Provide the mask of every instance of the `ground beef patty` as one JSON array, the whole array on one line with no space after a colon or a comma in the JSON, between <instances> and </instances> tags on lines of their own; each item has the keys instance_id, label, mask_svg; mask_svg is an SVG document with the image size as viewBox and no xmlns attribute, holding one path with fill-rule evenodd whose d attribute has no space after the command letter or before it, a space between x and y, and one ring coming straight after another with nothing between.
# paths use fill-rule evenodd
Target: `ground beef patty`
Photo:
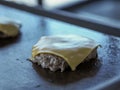
<instances>
[{"instance_id":1,"label":"ground beef patty","mask_svg":"<svg viewBox=\"0 0 120 90\"><path fill-rule=\"evenodd\" d=\"M60 71L62 72L67 68L69 67L67 63L63 58L56 55L45 53L41 53L43 54L40 54L36 56L35 55L34 62L35 62L39 64L39 66L40 64L42 68L47 68L51 70L52 71L62 70ZM84 61L84 62L87 61L92 60L90 59L95 59L97 56L97 49L96 49L92 51L87 57Z\"/></svg>"}]
</instances>

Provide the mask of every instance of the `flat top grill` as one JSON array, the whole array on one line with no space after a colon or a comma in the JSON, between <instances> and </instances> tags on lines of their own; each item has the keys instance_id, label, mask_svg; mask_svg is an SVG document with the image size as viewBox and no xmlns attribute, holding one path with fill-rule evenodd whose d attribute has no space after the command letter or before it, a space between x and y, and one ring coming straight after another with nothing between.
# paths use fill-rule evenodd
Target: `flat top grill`
<instances>
[{"instance_id":1,"label":"flat top grill","mask_svg":"<svg viewBox=\"0 0 120 90\"><path fill-rule=\"evenodd\" d=\"M88 27L86 28L74 25L77 22L72 23L68 23L45 17L39 16L37 15L42 13L33 12L36 14L33 14L8 7L6 6L0 5L0 16L6 16L15 19L20 20L22 24L21 33L21 35L15 39L10 39L6 40L0 39L0 70L0 89L3 90L38 90L38 89L45 90L69 90L92 89L92 90L97 88L96 86L101 86L99 85L103 86L98 88L103 88L104 87L108 89L106 84L105 83L106 86L102 85L105 82L110 82L110 80L115 79L113 78L119 77L120 73L119 74L120 68L120 38L116 36L120 36L114 32L114 36L98 32L97 32L99 29L92 30L92 28L88 29ZM79 68L74 72L67 71L62 73L60 72L53 73L48 70L42 69L41 67L31 63L26 59L30 57L31 53L32 46L38 41L41 36L46 35L57 35L62 34L67 34L65 35L72 34L81 35L86 36L93 39L102 45L102 46L103 47L98 49L99 57L98 55L98 60L83 64L80 64ZM119 88L118 84L117 87L108 87L112 90L114 88ZM54 17L57 19L61 19L59 16L58 18ZM106 26L110 29L112 27ZM115 29L119 31L119 28ZM72 21L77 20L76 18ZM46 15L47 14L43 13L42 14ZM70 11L68 12L72 12L72 10ZM75 12L79 10L74 11ZM85 24L88 25L90 24ZM113 33L108 33L111 34Z\"/></svg>"}]
</instances>

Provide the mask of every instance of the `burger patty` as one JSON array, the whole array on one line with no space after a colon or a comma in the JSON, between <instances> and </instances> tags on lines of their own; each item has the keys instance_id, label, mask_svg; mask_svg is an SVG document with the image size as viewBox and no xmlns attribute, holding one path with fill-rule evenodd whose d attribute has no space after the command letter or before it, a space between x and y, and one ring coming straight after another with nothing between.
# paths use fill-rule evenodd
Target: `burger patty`
<instances>
[{"instance_id":1,"label":"burger patty","mask_svg":"<svg viewBox=\"0 0 120 90\"><path fill-rule=\"evenodd\" d=\"M34 58L34 62L38 63L39 66L40 64L42 68L48 68L52 71L54 72L58 70L61 70L62 73L67 67L69 67L67 63L63 58L56 55L45 53L43 53L38 55ZM88 55L84 61L84 62L87 61L92 60L90 59L95 59L97 56L97 50L96 49L94 50Z\"/></svg>"}]
</instances>

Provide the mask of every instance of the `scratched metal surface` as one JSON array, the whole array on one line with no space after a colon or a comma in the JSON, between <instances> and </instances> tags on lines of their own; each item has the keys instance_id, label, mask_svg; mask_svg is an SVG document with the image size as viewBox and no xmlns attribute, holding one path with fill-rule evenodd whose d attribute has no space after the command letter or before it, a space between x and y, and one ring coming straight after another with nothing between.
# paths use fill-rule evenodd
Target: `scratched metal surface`
<instances>
[{"instance_id":1,"label":"scratched metal surface","mask_svg":"<svg viewBox=\"0 0 120 90\"><path fill-rule=\"evenodd\" d=\"M4 40L0 39L0 90L74 90L82 90L86 89L91 88L104 82L120 75L120 38L115 37L96 32L93 31L88 29L76 26L62 22L47 18L39 17L32 14L30 14L26 12L20 11L10 8L4 6L0 6L0 16L4 16L19 20L22 23L21 34L20 36L14 39L10 39ZM89 37L93 39L102 45L102 46L103 47L98 49L98 59L97 61L93 61L88 63L80 64L79 68L76 71L72 72L69 70L65 72L62 73L58 71L59 72L54 73L44 69L38 66L33 64L26 59L29 58L31 54L31 50L32 46L33 45L38 41L41 36L46 35L54 35L58 34L67 34L65 35L72 34L81 35Z\"/></svg>"}]
</instances>

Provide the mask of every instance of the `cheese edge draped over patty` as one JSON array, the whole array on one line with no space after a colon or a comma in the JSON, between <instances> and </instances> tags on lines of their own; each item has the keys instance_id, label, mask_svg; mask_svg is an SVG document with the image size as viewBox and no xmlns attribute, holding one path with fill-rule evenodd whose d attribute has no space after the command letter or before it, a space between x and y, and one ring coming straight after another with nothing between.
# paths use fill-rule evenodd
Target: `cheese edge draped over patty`
<instances>
[{"instance_id":1,"label":"cheese edge draped over patty","mask_svg":"<svg viewBox=\"0 0 120 90\"><path fill-rule=\"evenodd\" d=\"M67 36L61 35L63 36L44 36L38 41L39 42L35 44L32 49L32 61L34 61L34 57L41 53L46 53L56 55L62 57L68 64L72 70L73 72L79 64L84 61L84 60L95 48L96 50L99 45L93 40L82 36L70 35L65 35Z\"/></svg>"},{"instance_id":2,"label":"cheese edge draped over patty","mask_svg":"<svg viewBox=\"0 0 120 90\"><path fill-rule=\"evenodd\" d=\"M5 35L13 37L17 35L19 32L20 26L20 22L18 21L16 21L6 17L0 17L0 32L3 32Z\"/></svg>"}]
</instances>

